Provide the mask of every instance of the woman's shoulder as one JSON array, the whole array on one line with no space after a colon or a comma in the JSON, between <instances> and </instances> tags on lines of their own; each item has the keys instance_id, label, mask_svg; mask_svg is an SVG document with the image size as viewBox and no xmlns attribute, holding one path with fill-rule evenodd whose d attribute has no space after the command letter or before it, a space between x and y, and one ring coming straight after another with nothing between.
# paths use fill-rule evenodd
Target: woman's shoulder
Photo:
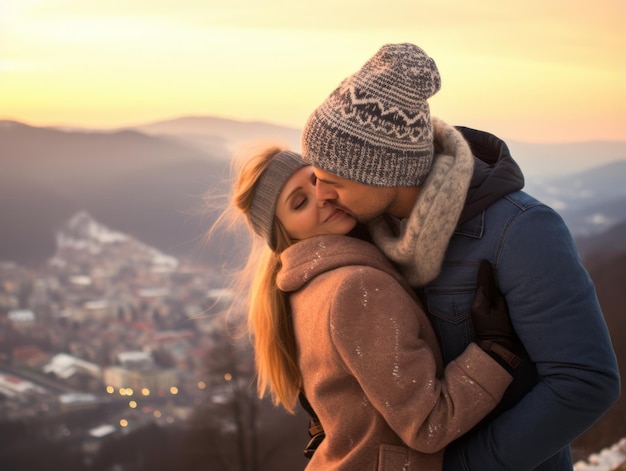
<instances>
[{"instance_id":1,"label":"woman's shoulder","mask_svg":"<svg viewBox=\"0 0 626 471\"><path fill-rule=\"evenodd\" d=\"M320 236L301 241L286 249L281 256L282 266L277 277L279 288L284 291L292 291L300 288L303 284L324 273L340 269L343 278L353 271L381 271L393 276L399 276L396 270L377 247L370 243L353 237L332 235L334 236Z\"/></svg>"}]
</instances>

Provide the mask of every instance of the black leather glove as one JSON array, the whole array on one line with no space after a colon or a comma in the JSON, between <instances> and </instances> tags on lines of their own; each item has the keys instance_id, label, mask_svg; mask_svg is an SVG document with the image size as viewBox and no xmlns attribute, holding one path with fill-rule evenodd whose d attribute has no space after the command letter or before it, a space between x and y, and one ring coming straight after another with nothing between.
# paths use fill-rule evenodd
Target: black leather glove
<instances>
[{"instance_id":1,"label":"black leather glove","mask_svg":"<svg viewBox=\"0 0 626 471\"><path fill-rule=\"evenodd\" d=\"M521 361L516 353L520 348L517 338L512 326L505 298L496 285L492 266L487 260L483 260L479 266L475 296L471 308L471 315L474 328L476 343L509 371L514 370L518 367Z\"/></svg>"}]
</instances>

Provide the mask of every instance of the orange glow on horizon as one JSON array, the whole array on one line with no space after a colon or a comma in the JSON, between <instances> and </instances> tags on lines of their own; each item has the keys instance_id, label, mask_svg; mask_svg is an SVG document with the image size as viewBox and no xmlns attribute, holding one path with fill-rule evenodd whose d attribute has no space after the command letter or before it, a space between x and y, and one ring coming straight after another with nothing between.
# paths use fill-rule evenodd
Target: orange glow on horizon
<instances>
[{"instance_id":1,"label":"orange glow on horizon","mask_svg":"<svg viewBox=\"0 0 626 471\"><path fill-rule=\"evenodd\" d=\"M370 0L364 0L359 10L333 2L333 16L326 15L326 0L309 4L259 4L250 0L231 6L193 0L181 0L176 6L139 0L127 5L60 0L51 5L40 0L6 0L0 8L0 119L11 119L38 126L73 126L93 128L114 128L191 115L260 121L301 128L309 114L343 78L355 71L384 43L410 41L422 46L437 62L442 76L442 89L431 101L432 113L449 122L483 128L503 137L530 142L603 139L626 140L626 35L622 32L626 18L626 5L619 0L601 0L600 5L580 0L530 1L520 4L488 0L478 5L457 1L396 2L393 9Z\"/></svg>"}]
</instances>

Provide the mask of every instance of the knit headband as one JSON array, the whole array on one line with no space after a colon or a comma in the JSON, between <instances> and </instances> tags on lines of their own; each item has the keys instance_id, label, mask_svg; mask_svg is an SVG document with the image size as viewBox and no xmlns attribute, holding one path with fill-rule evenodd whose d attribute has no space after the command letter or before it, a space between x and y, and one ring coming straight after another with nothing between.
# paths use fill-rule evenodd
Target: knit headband
<instances>
[{"instance_id":1,"label":"knit headband","mask_svg":"<svg viewBox=\"0 0 626 471\"><path fill-rule=\"evenodd\" d=\"M296 171L307 165L299 154L289 151L282 151L275 155L256 183L254 193L248 216L251 225L256 234L262 237L272 250L276 250L276 236L273 223L275 214L278 196L289 179Z\"/></svg>"}]
</instances>

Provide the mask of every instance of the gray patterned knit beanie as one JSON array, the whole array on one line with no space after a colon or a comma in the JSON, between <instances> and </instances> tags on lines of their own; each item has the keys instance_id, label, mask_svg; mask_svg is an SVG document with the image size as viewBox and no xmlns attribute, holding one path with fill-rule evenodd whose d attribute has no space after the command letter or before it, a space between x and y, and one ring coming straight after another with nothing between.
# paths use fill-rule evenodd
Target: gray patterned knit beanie
<instances>
[{"instance_id":1,"label":"gray patterned knit beanie","mask_svg":"<svg viewBox=\"0 0 626 471\"><path fill-rule=\"evenodd\" d=\"M345 79L311 115L304 128L302 140L303 158L315 167L347 179L371 186L388 187L418 186L423 183L430 169L433 157L433 134L429 106L426 100L440 89L440 76L434 61L418 46L407 44L386 44L354 74Z\"/></svg>"},{"instance_id":2,"label":"gray patterned knit beanie","mask_svg":"<svg viewBox=\"0 0 626 471\"><path fill-rule=\"evenodd\" d=\"M273 157L271 161L261 175L256 183L252 200L248 213L248 219L255 233L263 238L271 249L275 251L277 242L274 227L274 220L278 197L290 177L298 170L307 165L299 154L289 151L281 151Z\"/></svg>"}]
</instances>

